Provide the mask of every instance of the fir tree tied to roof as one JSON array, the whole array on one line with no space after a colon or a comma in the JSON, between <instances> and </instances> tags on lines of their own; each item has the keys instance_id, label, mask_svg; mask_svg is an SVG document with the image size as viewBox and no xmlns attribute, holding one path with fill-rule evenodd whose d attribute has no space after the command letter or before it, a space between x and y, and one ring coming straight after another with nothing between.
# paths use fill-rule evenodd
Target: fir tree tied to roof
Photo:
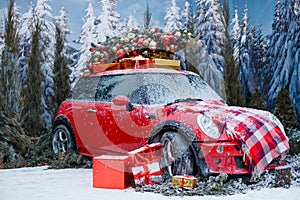
<instances>
[{"instance_id":1,"label":"fir tree tied to roof","mask_svg":"<svg viewBox=\"0 0 300 200\"><path fill-rule=\"evenodd\" d=\"M91 54L90 59L87 63L88 65L99 64L104 64L118 62L122 62L122 58L133 58L137 56L141 56L145 58L152 58L173 59L172 55L177 51L186 49L189 45L189 42L193 34L187 32L186 30L170 32L165 32L161 29L157 27L153 28L148 28L144 30L140 30L132 28L131 32L124 33L123 35L114 37L111 38L107 37L105 42L99 43L98 44L92 43L90 49Z\"/></svg>"}]
</instances>

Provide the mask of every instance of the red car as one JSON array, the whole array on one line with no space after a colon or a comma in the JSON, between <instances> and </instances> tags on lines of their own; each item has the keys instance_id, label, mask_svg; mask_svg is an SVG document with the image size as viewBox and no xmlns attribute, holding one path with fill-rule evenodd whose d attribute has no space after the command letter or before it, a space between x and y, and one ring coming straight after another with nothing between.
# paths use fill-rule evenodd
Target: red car
<instances>
[{"instance_id":1,"label":"red car","mask_svg":"<svg viewBox=\"0 0 300 200\"><path fill-rule=\"evenodd\" d=\"M69 98L63 102L58 111L53 126L53 148L55 153L63 152L75 149L81 154L89 156L123 154L151 143L161 142L164 150L164 164L171 174L200 174L204 176L214 173L241 174L260 174L266 169L281 164L284 157L289 148L287 139L282 126L275 116L268 112L246 108L227 106L221 98L196 74L192 72L168 69L149 68L147 69L134 69L114 70L97 73L81 78L76 84Z\"/></svg>"}]
</instances>

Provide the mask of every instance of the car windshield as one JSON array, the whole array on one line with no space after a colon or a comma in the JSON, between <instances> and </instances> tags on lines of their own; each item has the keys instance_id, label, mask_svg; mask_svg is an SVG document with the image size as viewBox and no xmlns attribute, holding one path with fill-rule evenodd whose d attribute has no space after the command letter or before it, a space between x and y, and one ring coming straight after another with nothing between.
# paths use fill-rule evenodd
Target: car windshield
<instances>
[{"instance_id":1,"label":"car windshield","mask_svg":"<svg viewBox=\"0 0 300 200\"><path fill-rule=\"evenodd\" d=\"M173 102L179 99L191 99L214 100L222 100L199 76L191 74L171 73L138 73L134 74L110 75L102 76L97 88L95 99L97 101L111 102L113 97L119 95L127 96L133 104L151 105L156 104L165 104Z\"/></svg>"}]
</instances>

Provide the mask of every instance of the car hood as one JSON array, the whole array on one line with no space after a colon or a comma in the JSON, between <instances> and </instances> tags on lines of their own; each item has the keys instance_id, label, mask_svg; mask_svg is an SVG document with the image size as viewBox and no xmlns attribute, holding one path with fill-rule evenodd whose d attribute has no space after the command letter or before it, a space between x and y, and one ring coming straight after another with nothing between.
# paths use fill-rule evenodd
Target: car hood
<instances>
[{"instance_id":1,"label":"car hood","mask_svg":"<svg viewBox=\"0 0 300 200\"><path fill-rule=\"evenodd\" d=\"M231 106L218 101L201 101L199 102L193 102L181 103L177 104L177 109L182 111L185 113L191 112L194 113L199 113L199 115L207 115L212 119L219 129L222 134L226 133L226 135L233 139L240 138L247 132L251 132L254 133L260 129L264 124L268 129L277 128L285 137L285 132L283 127L280 121L270 112L261 110L243 107Z\"/></svg>"}]
</instances>

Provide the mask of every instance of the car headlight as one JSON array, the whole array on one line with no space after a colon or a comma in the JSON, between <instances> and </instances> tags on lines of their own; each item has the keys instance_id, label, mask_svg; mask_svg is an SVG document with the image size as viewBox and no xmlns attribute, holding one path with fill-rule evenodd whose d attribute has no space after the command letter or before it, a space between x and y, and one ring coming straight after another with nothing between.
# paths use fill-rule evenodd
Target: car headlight
<instances>
[{"instance_id":1,"label":"car headlight","mask_svg":"<svg viewBox=\"0 0 300 200\"><path fill-rule=\"evenodd\" d=\"M213 121L212 118L204 114L205 115L198 115L197 120L197 122L201 130L207 135L212 138L217 139L220 137L220 133L218 128Z\"/></svg>"}]
</instances>

